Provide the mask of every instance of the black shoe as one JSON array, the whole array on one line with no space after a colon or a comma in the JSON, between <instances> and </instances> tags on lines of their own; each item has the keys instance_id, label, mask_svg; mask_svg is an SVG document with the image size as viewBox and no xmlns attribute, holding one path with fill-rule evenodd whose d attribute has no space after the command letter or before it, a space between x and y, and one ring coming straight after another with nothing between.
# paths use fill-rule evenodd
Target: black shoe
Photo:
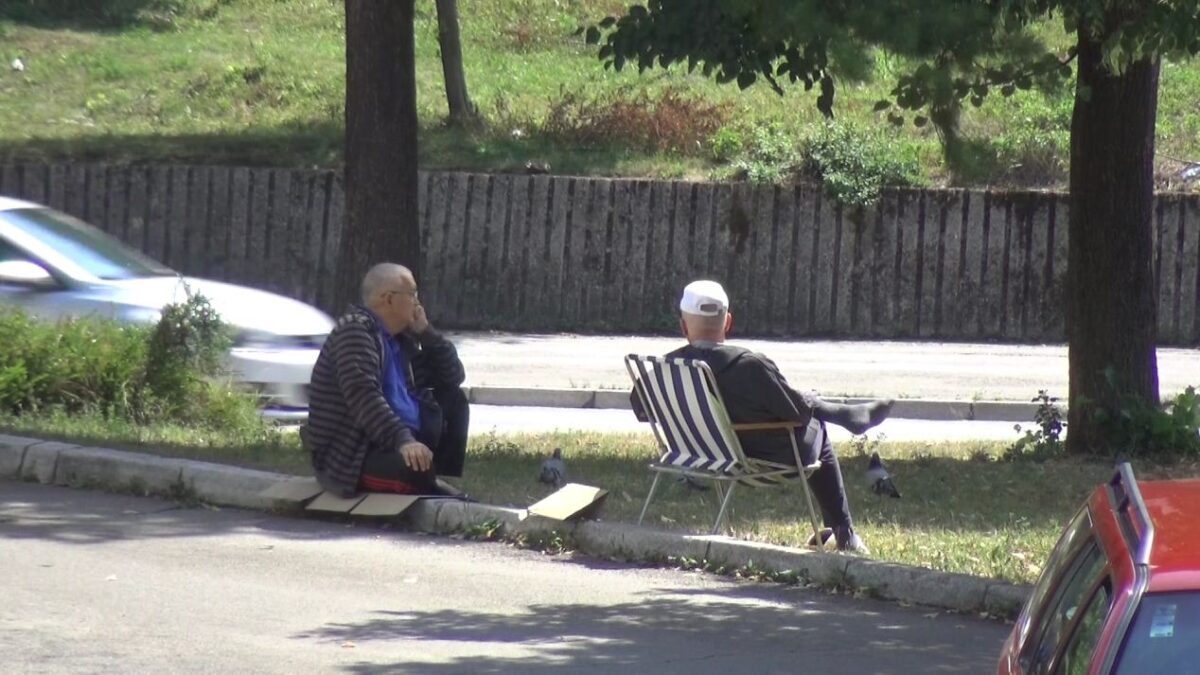
<instances>
[{"instance_id":1,"label":"black shoe","mask_svg":"<svg viewBox=\"0 0 1200 675\"><path fill-rule=\"evenodd\" d=\"M838 551L853 553L865 556L870 554L869 550L864 541L850 527L840 527L835 530Z\"/></svg>"}]
</instances>

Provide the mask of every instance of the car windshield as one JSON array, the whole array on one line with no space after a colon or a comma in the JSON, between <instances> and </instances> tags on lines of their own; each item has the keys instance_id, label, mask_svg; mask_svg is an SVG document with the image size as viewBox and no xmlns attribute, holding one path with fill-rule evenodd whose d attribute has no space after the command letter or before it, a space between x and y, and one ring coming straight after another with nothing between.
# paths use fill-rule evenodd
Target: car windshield
<instances>
[{"instance_id":1,"label":"car windshield","mask_svg":"<svg viewBox=\"0 0 1200 675\"><path fill-rule=\"evenodd\" d=\"M108 280L119 280L155 276L175 276L175 271L138 252L96 228L68 215L42 208L24 208L0 212L0 216L27 234L35 238L97 278Z\"/></svg>"},{"instance_id":2,"label":"car windshield","mask_svg":"<svg viewBox=\"0 0 1200 675\"><path fill-rule=\"evenodd\" d=\"M1200 591L1148 594L1143 597L1118 659L1117 675L1174 675L1200 673Z\"/></svg>"}]
</instances>

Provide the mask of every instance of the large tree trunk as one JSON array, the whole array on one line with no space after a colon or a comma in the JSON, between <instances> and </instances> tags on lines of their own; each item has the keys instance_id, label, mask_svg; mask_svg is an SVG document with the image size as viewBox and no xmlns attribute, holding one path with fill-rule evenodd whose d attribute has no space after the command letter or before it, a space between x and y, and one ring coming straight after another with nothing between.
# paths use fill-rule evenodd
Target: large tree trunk
<instances>
[{"instance_id":1,"label":"large tree trunk","mask_svg":"<svg viewBox=\"0 0 1200 675\"><path fill-rule=\"evenodd\" d=\"M345 211L338 257L335 298L339 302L356 301L361 277L370 266L379 262L395 262L408 266L419 279L421 253L418 214L417 124L414 41L414 0L345 0L346 51Z\"/></svg>"},{"instance_id":2,"label":"large tree trunk","mask_svg":"<svg viewBox=\"0 0 1200 675\"><path fill-rule=\"evenodd\" d=\"M450 119L452 123L459 124L473 120L476 115L476 109L470 100L468 93L463 63L457 7L457 0L436 0L438 27L438 36Z\"/></svg>"},{"instance_id":3,"label":"large tree trunk","mask_svg":"<svg viewBox=\"0 0 1200 675\"><path fill-rule=\"evenodd\" d=\"M1157 404L1159 395L1156 353L1156 291L1152 265L1153 156L1159 65L1157 59L1136 61L1120 74L1113 74L1104 67L1100 42L1080 31L1077 88L1071 131L1070 200L1066 324L1069 346L1069 415L1068 452L1107 452L1111 446L1090 417L1097 407L1116 410L1122 394ZM1105 373L1112 369L1120 394L1110 388Z\"/></svg>"}]
</instances>

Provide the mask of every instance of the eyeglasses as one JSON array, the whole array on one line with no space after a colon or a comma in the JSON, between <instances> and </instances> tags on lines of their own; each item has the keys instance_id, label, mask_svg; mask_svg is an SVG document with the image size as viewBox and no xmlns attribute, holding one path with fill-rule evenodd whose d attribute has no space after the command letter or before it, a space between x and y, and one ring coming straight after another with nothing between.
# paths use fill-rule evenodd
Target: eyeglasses
<instances>
[{"instance_id":1,"label":"eyeglasses","mask_svg":"<svg viewBox=\"0 0 1200 675\"><path fill-rule=\"evenodd\" d=\"M402 294L411 296L414 301L419 301L419 292L415 289L410 290L406 289L402 289L400 290L389 290L384 292L383 294L386 298L391 295L396 294Z\"/></svg>"}]
</instances>

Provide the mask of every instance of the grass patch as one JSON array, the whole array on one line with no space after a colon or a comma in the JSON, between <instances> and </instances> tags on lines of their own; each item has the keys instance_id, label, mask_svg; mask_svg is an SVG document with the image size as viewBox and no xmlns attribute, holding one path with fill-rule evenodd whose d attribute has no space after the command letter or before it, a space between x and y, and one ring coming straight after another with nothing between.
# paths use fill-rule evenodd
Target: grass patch
<instances>
[{"instance_id":1,"label":"grass patch","mask_svg":"<svg viewBox=\"0 0 1200 675\"><path fill-rule=\"evenodd\" d=\"M91 159L126 162L159 161L288 166L337 166L341 162L345 88L343 3L338 0L113 0L99 9L81 0L14 0L0 10L0 161ZM781 97L761 85L742 92L679 68L638 73L605 70L574 29L625 7L617 1L477 0L460 15L466 74L471 95L484 115L483 125L468 132L444 127L447 115L433 3L417 5L416 44L421 163L424 168L519 172L528 163L550 166L554 173L699 178L721 178L744 170L771 180L784 178L758 150L759 129L777 129L788 146L801 153L825 124L815 106L815 93L792 87ZM883 156L913 157L924 181L972 185L1062 187L1073 87L1070 82L1052 91L1021 91L1008 100L992 96L980 109L968 108L961 123L965 152L958 167L946 167L935 131L908 126L892 131L872 108L907 66L903 59L879 52L873 72L863 82L843 81L838 91L837 120L849 128L873 128L888 140ZM1160 184L1167 185L1183 165L1164 156L1200 159L1200 122L1193 103L1200 94L1200 62L1164 62L1159 103ZM1054 23L1038 29L1050 44L1065 45L1071 39ZM22 72L7 67L18 56L26 65Z\"/></svg>"},{"instance_id":2,"label":"grass patch","mask_svg":"<svg viewBox=\"0 0 1200 675\"><path fill-rule=\"evenodd\" d=\"M877 559L1021 582L1034 581L1065 520L1078 508L1092 487L1112 475L1109 462L1060 458L1042 463L996 461L1006 446L1004 442L883 443L843 445L841 459L852 509L859 529ZM550 488L536 481L540 462L556 447L562 447L570 481L606 487L611 491L601 517L614 521L635 521L653 477L645 467L655 452L652 438L644 434L583 433L474 435L468 450L466 488L483 502L523 508L549 494ZM242 438L174 426L137 426L90 416L28 415L0 419L3 431L307 475L310 467L294 433L273 429L256 438ZM802 494L795 488L756 490L740 488L728 518L730 534L742 538L792 546L801 545L807 537ZM665 478L646 518L649 525L681 531L707 531L717 510L715 490L697 491ZM871 449L880 450L905 497L899 500L878 498L869 491L863 476ZM1153 465L1141 461L1136 468L1142 478L1193 476L1200 473L1200 464Z\"/></svg>"}]
</instances>

